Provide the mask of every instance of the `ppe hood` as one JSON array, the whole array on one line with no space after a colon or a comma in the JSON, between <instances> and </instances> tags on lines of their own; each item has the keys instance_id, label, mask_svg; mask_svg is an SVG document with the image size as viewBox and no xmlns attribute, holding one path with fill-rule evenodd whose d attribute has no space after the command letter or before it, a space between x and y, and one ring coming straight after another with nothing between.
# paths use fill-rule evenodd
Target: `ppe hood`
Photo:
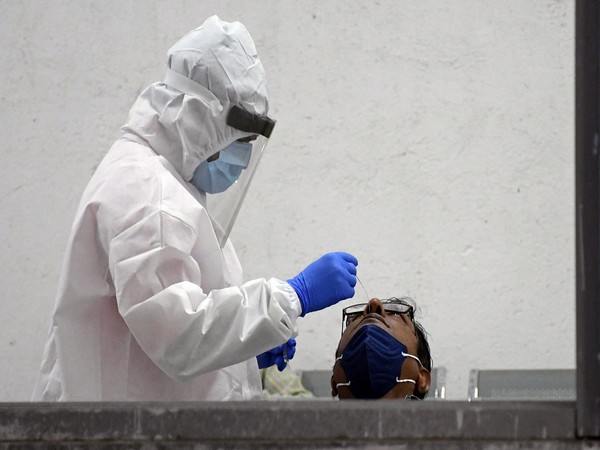
<instances>
[{"instance_id":1,"label":"ppe hood","mask_svg":"<svg viewBox=\"0 0 600 450\"><path fill-rule=\"evenodd\" d=\"M199 27L182 38L167 51L167 72L164 82L153 83L142 92L130 112L128 121L123 128L124 133L132 133L146 140L153 149L168 160L186 181L190 180L197 166L202 162L234 141L255 134L227 124L227 117L232 107L236 106L255 116L266 116L268 112L268 95L264 70L256 51L253 40L244 26L238 22L227 23L213 15Z\"/></svg>"},{"instance_id":2,"label":"ppe hood","mask_svg":"<svg viewBox=\"0 0 600 450\"><path fill-rule=\"evenodd\" d=\"M227 23L212 15L203 25L187 34L168 50L167 67L164 82L154 83L144 90L130 111L129 120L122 130L126 133L132 133L146 140L155 151L169 160L185 181L190 181L198 165L236 140L255 136L251 161L235 184L221 194L208 195L207 208L216 223L216 228L222 246L226 242L273 128L276 122L267 117L268 107L268 94L263 66L259 59L252 39L244 26L238 22Z\"/></svg>"}]
</instances>

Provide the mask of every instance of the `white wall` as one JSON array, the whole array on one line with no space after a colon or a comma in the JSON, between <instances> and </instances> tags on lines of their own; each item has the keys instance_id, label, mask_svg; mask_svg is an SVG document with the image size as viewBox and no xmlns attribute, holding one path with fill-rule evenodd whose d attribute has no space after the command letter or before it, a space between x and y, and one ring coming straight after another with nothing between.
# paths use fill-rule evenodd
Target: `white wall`
<instances>
[{"instance_id":1,"label":"white wall","mask_svg":"<svg viewBox=\"0 0 600 450\"><path fill-rule=\"evenodd\" d=\"M115 137L140 89L163 76L166 51L177 39L215 13L227 20L241 20L251 32L268 74L272 111L278 125L232 235L248 277L291 277L324 252L344 249L359 258L359 274L371 297L412 295L422 309L421 321L430 333L435 365L448 368L448 397L465 399L469 368L570 368L575 366L574 307L574 45L573 2L568 0L352 1L136 1L0 1L0 150L4 159L0 169L1 219L0 401L28 400L38 370L70 224L83 187ZM355 299L301 319L295 369L330 369L339 334L341 307L367 298L359 288Z\"/></svg>"}]
</instances>

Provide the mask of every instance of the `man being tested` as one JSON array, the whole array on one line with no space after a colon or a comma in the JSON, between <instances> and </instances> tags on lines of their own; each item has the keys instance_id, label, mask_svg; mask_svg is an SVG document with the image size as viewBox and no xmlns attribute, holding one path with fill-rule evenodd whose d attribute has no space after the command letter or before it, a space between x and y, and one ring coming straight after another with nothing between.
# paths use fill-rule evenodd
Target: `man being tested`
<instances>
[{"instance_id":1,"label":"man being tested","mask_svg":"<svg viewBox=\"0 0 600 450\"><path fill-rule=\"evenodd\" d=\"M250 36L242 24L223 22L216 15L178 41L168 52L165 82L153 83L142 92L132 108L122 134L103 159L86 188L77 211L66 253L55 308L40 372L32 399L40 401L123 400L219 400L255 398L261 392L260 368L276 364L281 370L294 353L297 318L354 296L357 259L346 253L327 253L289 281L258 279L243 283L240 264L228 236L266 142L276 123L267 116L268 100L264 71Z\"/></svg>"},{"instance_id":2,"label":"man being tested","mask_svg":"<svg viewBox=\"0 0 600 450\"><path fill-rule=\"evenodd\" d=\"M343 309L343 330L336 354L336 358L331 379L332 394L342 399L423 399L429 391L431 379L431 360L430 351L425 332L420 324L414 320L415 307L411 300L406 298L392 298L384 300L373 298L366 304L357 304Z\"/></svg>"}]
</instances>

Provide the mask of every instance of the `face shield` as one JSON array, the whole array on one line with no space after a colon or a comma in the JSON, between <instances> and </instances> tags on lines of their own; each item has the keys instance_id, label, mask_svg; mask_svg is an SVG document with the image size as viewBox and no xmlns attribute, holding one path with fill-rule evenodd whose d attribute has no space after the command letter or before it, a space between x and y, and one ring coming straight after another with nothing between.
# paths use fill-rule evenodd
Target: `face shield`
<instances>
[{"instance_id":1,"label":"face shield","mask_svg":"<svg viewBox=\"0 0 600 450\"><path fill-rule=\"evenodd\" d=\"M221 247L224 246L230 234L240 209L258 166L275 125L275 121L266 116L262 116L251 113L239 106L233 105L227 115L227 125L244 132L253 133L250 137L252 148L250 160L247 167L241 173L238 179L226 191L216 194L207 194L207 209L213 219Z\"/></svg>"},{"instance_id":2,"label":"face shield","mask_svg":"<svg viewBox=\"0 0 600 450\"><path fill-rule=\"evenodd\" d=\"M228 108L212 92L200 84L171 70L167 70L167 74L164 81L167 86L185 94L191 98L201 101L215 122L206 121L205 126L220 122L219 118L227 114L222 127L226 128L231 127L235 132L230 134L240 136L239 140L251 139L252 150L250 159L246 168L242 170L238 179L228 188L223 192L207 195L206 207L213 220L215 230L221 246L224 246L230 234L248 189L251 183L267 143L275 125L275 121L265 115L261 115L250 112L235 103ZM189 124L182 128L199 133L210 132L210 130L202 130L202 124Z\"/></svg>"}]
</instances>

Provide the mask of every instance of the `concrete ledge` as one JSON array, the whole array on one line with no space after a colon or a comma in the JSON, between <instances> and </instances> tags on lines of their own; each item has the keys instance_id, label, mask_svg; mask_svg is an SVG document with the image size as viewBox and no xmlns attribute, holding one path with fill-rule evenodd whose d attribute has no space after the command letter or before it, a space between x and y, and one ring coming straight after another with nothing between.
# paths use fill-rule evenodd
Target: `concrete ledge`
<instances>
[{"instance_id":1,"label":"concrete ledge","mask_svg":"<svg viewBox=\"0 0 600 450\"><path fill-rule=\"evenodd\" d=\"M387 401L354 401L350 402L300 400L286 401L170 403L0 403L0 446L14 448L18 446L46 448L50 446L77 448L81 446L143 448L183 448L191 446L214 447L365 447L410 444L412 448L511 448L511 444L527 448L600 448L600 442L583 442L576 439L575 402L464 402L442 401L409 402Z\"/></svg>"}]
</instances>

